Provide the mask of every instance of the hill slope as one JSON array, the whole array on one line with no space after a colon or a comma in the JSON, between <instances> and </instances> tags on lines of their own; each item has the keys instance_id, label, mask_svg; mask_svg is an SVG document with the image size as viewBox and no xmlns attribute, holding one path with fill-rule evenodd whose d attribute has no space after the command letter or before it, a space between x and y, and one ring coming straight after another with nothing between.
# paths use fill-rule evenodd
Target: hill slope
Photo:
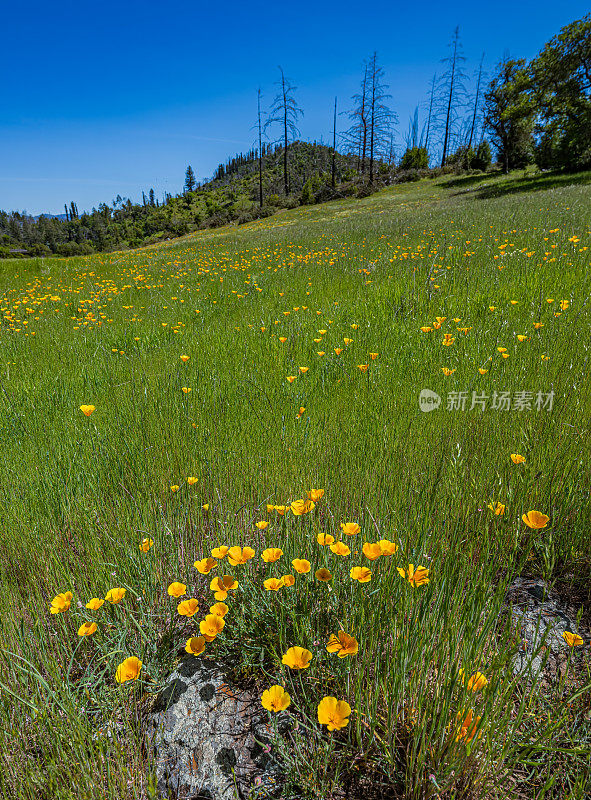
<instances>
[{"instance_id":1,"label":"hill slope","mask_svg":"<svg viewBox=\"0 0 591 800\"><path fill-rule=\"evenodd\" d=\"M283 147L268 149L263 158L263 179L264 205L259 207L259 165L255 152L236 157L217 168L214 179L191 191L175 197L168 195L162 201L146 199L141 205L119 197L110 206L103 204L89 213L78 214L74 207L68 221L59 216L35 218L0 211L0 257L12 257L18 249L21 256L52 255L72 256L130 248L183 235L196 229L219 226L234 221L239 223L270 215L283 208L296 206L301 202L355 193L356 158L338 153L335 158L337 191L330 188L332 150L323 145L295 141L289 148L290 196L283 196Z\"/></svg>"},{"instance_id":2,"label":"hill slope","mask_svg":"<svg viewBox=\"0 0 591 800\"><path fill-rule=\"evenodd\" d=\"M4 457L0 462L0 636L4 654L0 662L0 796L36 800L154 798L154 765L143 742L145 710L192 638L199 658L225 661L260 694L273 685L284 686L291 699L284 718L294 721L278 744L287 767L285 797L347 799L450 797L582 798L590 797L588 672L591 556L588 362L591 189L588 175L525 179L490 175L395 186L368 197L288 210L272 218L191 233L183 239L135 250L67 259L8 260L0 265L1 430ZM514 658L533 648L508 622L504 589L516 574L551 583L575 608L570 624L583 646L556 636L557 659L538 682L515 677ZM330 732L317 708L325 696L345 701L337 728ZM118 666L129 657L142 661L137 680L117 683ZM227 595L212 596L212 581L227 574L237 581ZM296 671L288 651L296 646L310 651L309 665ZM441 397L440 406L425 414L418 400L423 389ZM193 617L183 601L191 597L200 605ZM219 632L199 643L201 630Z\"/></svg>"}]
</instances>

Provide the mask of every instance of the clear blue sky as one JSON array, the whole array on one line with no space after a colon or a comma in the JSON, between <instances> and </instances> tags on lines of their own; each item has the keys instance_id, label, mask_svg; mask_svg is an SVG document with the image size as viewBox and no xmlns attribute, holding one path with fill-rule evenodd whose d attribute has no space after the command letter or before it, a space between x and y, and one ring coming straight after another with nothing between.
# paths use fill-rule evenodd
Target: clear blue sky
<instances>
[{"instance_id":1,"label":"clear blue sky","mask_svg":"<svg viewBox=\"0 0 591 800\"><path fill-rule=\"evenodd\" d=\"M304 138L330 138L332 103L336 93L343 110L358 87L363 60L375 49L384 68L403 135L415 104L425 97L428 81L440 66L455 24L459 25L470 75L484 50L489 71L504 53L530 59L559 28L589 11L589 1L522 0L423 2L326 3L321 0L290 3L128 0L103 0L99 3L62 0L52 3L33 0L27 3L5 2L2 13L0 128L0 208L55 213L62 211L64 202L75 201L81 211L111 200L118 194L137 199L153 185L158 195L181 190L186 164L191 163L198 178L208 177L221 160L253 145L257 87L262 88L265 105L271 102L279 63L298 88L296 97L306 113L300 126Z\"/></svg>"}]
</instances>

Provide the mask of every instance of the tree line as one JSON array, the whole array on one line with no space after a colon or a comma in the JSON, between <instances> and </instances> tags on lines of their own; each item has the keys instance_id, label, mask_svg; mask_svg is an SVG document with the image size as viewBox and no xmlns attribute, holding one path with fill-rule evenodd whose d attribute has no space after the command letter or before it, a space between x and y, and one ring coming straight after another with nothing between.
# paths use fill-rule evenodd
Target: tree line
<instances>
[{"instance_id":1,"label":"tree line","mask_svg":"<svg viewBox=\"0 0 591 800\"><path fill-rule=\"evenodd\" d=\"M200 184L191 165L186 168L183 192L157 199L153 188L142 194L142 204L118 196L112 203L80 214L75 201L65 205L61 218L0 212L0 255L71 255L129 247L184 234L199 227L264 216L281 207L371 191L379 185L438 170L489 169L492 159L491 145L504 172L534 163L543 169L591 169L591 14L564 27L530 62L506 56L497 64L491 77L486 75L484 53L469 77L458 26L453 32L440 71L432 76L424 98L418 100L405 132L401 135L384 71L375 52L363 62L359 86L344 110L340 111L338 97L331 101L331 145L301 142L298 124L304 113L297 100L297 89L281 67L270 108L263 110L261 89L257 91L256 145L218 165L211 180ZM347 120L341 131L336 130L340 118Z\"/></svg>"}]
</instances>

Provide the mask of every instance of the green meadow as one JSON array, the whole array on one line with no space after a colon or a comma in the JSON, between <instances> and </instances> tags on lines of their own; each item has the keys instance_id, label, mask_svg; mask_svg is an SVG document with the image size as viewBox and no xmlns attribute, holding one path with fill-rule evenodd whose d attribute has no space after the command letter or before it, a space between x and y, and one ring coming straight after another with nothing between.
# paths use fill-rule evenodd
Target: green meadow
<instances>
[{"instance_id":1,"label":"green meadow","mask_svg":"<svg viewBox=\"0 0 591 800\"><path fill-rule=\"evenodd\" d=\"M231 663L235 677L259 693L277 684L291 695L287 714L296 724L276 742L287 768L284 798L585 798L591 791L591 722L589 626L590 512L591 176L536 176L517 173L403 183L368 197L285 211L263 221L205 231L149 248L77 258L3 261L0 265L0 431L0 714L0 796L20 800L156 798L153 760L141 737L150 703L215 601L209 583L228 574L239 583L226 600L225 626L199 656ZM532 681L515 675L511 663L521 644L503 606L507 585L518 575L543 579L579 608L583 645L565 647L565 669ZM235 566L223 559L206 575L193 566L221 546L251 547L255 557ZM349 703L348 724L332 732L318 720L317 706L326 695ZM358 652L341 658L325 649L330 636L342 630L358 641ZM281 659L295 645L313 654L305 669L288 668ZM137 679L117 683L117 666L131 656L143 662ZM126 597L92 612L85 604L118 586ZM325 494L299 515L289 504L320 488ZM442 398L438 409L422 411L418 395L427 388ZM71 591L69 609L50 614L53 597ZM177 614L179 600L198 599L195 617ZM548 517L544 527L531 527L522 520L532 510ZM392 553L377 556L363 545L388 540ZM428 582L412 583L408 565L428 569ZM268 547L282 548L280 560L268 564L260 555ZM322 534L344 544L344 556L318 541ZM277 590L264 588L265 579L294 575ZM466 678L480 671L488 683L476 691ZM166 590L175 581L187 588L178 600ZM94 634L77 635L83 622L97 622ZM347 536L340 523L357 522L359 533ZM296 570L292 559L309 561L309 572Z\"/></svg>"}]
</instances>

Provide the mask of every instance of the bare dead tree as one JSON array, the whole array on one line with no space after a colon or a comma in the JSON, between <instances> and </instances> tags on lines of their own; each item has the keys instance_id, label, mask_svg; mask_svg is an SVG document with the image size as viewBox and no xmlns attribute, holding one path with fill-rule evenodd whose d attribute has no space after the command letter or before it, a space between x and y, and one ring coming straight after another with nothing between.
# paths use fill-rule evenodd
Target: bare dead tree
<instances>
[{"instance_id":1,"label":"bare dead tree","mask_svg":"<svg viewBox=\"0 0 591 800\"><path fill-rule=\"evenodd\" d=\"M360 92L353 95L352 99L355 104L353 111L349 112L350 119L353 120L353 125L344 133L343 138L347 144L357 152L357 170L359 174L364 174L367 153L368 131L368 66L366 62L364 65L364 75L361 83Z\"/></svg>"},{"instance_id":2,"label":"bare dead tree","mask_svg":"<svg viewBox=\"0 0 591 800\"><path fill-rule=\"evenodd\" d=\"M283 145L284 185L285 195L289 195L289 181L288 148L290 139L295 140L300 134L297 125L297 119L304 114L293 96L296 89L285 75L283 69L279 67L281 77L277 83L278 92L274 100L265 123L265 129L275 124L280 124L283 129Z\"/></svg>"},{"instance_id":3,"label":"bare dead tree","mask_svg":"<svg viewBox=\"0 0 591 800\"><path fill-rule=\"evenodd\" d=\"M392 96L387 93L388 85L383 82L384 72L377 62L377 55L375 51L369 62L369 74L367 75L369 108L368 118L369 124L369 183L372 184L374 180L374 167L376 155L383 150L395 118L394 114L387 104L387 100Z\"/></svg>"},{"instance_id":4,"label":"bare dead tree","mask_svg":"<svg viewBox=\"0 0 591 800\"><path fill-rule=\"evenodd\" d=\"M437 77L434 73L431 83L428 114L424 147L428 153L429 149L429 138L431 131L433 114L434 110L434 100Z\"/></svg>"},{"instance_id":5,"label":"bare dead tree","mask_svg":"<svg viewBox=\"0 0 591 800\"><path fill-rule=\"evenodd\" d=\"M419 116L419 106L417 105L414 111L413 116L409 118L409 127L405 139L407 149L416 148L418 144Z\"/></svg>"},{"instance_id":6,"label":"bare dead tree","mask_svg":"<svg viewBox=\"0 0 591 800\"><path fill-rule=\"evenodd\" d=\"M483 75L484 52L483 52L479 66L474 101L474 105L469 137L467 147L468 150L470 150L474 136L480 100L481 86Z\"/></svg>"},{"instance_id":7,"label":"bare dead tree","mask_svg":"<svg viewBox=\"0 0 591 800\"><path fill-rule=\"evenodd\" d=\"M389 166L393 165L395 161L395 152L394 137L394 133L392 130L390 133L387 150L386 157L387 162Z\"/></svg>"},{"instance_id":8,"label":"bare dead tree","mask_svg":"<svg viewBox=\"0 0 591 800\"><path fill-rule=\"evenodd\" d=\"M336 181L336 131L337 109L337 97L335 96L334 104L333 127L333 142L332 151L331 174L331 185L333 189L335 189Z\"/></svg>"},{"instance_id":9,"label":"bare dead tree","mask_svg":"<svg viewBox=\"0 0 591 800\"><path fill-rule=\"evenodd\" d=\"M451 50L451 55L441 61L449 66L442 79L442 88L444 92L446 110L441 167L445 166L452 129L457 117L458 105L463 101L465 94L465 75L461 64L465 61L459 35L459 25L455 30L450 44Z\"/></svg>"},{"instance_id":10,"label":"bare dead tree","mask_svg":"<svg viewBox=\"0 0 591 800\"><path fill-rule=\"evenodd\" d=\"M259 87L257 94L257 116L258 138L259 148L258 146L259 186L259 205L262 209L263 203L263 178L262 159L263 155L262 150L262 129L261 106L261 91Z\"/></svg>"}]
</instances>

